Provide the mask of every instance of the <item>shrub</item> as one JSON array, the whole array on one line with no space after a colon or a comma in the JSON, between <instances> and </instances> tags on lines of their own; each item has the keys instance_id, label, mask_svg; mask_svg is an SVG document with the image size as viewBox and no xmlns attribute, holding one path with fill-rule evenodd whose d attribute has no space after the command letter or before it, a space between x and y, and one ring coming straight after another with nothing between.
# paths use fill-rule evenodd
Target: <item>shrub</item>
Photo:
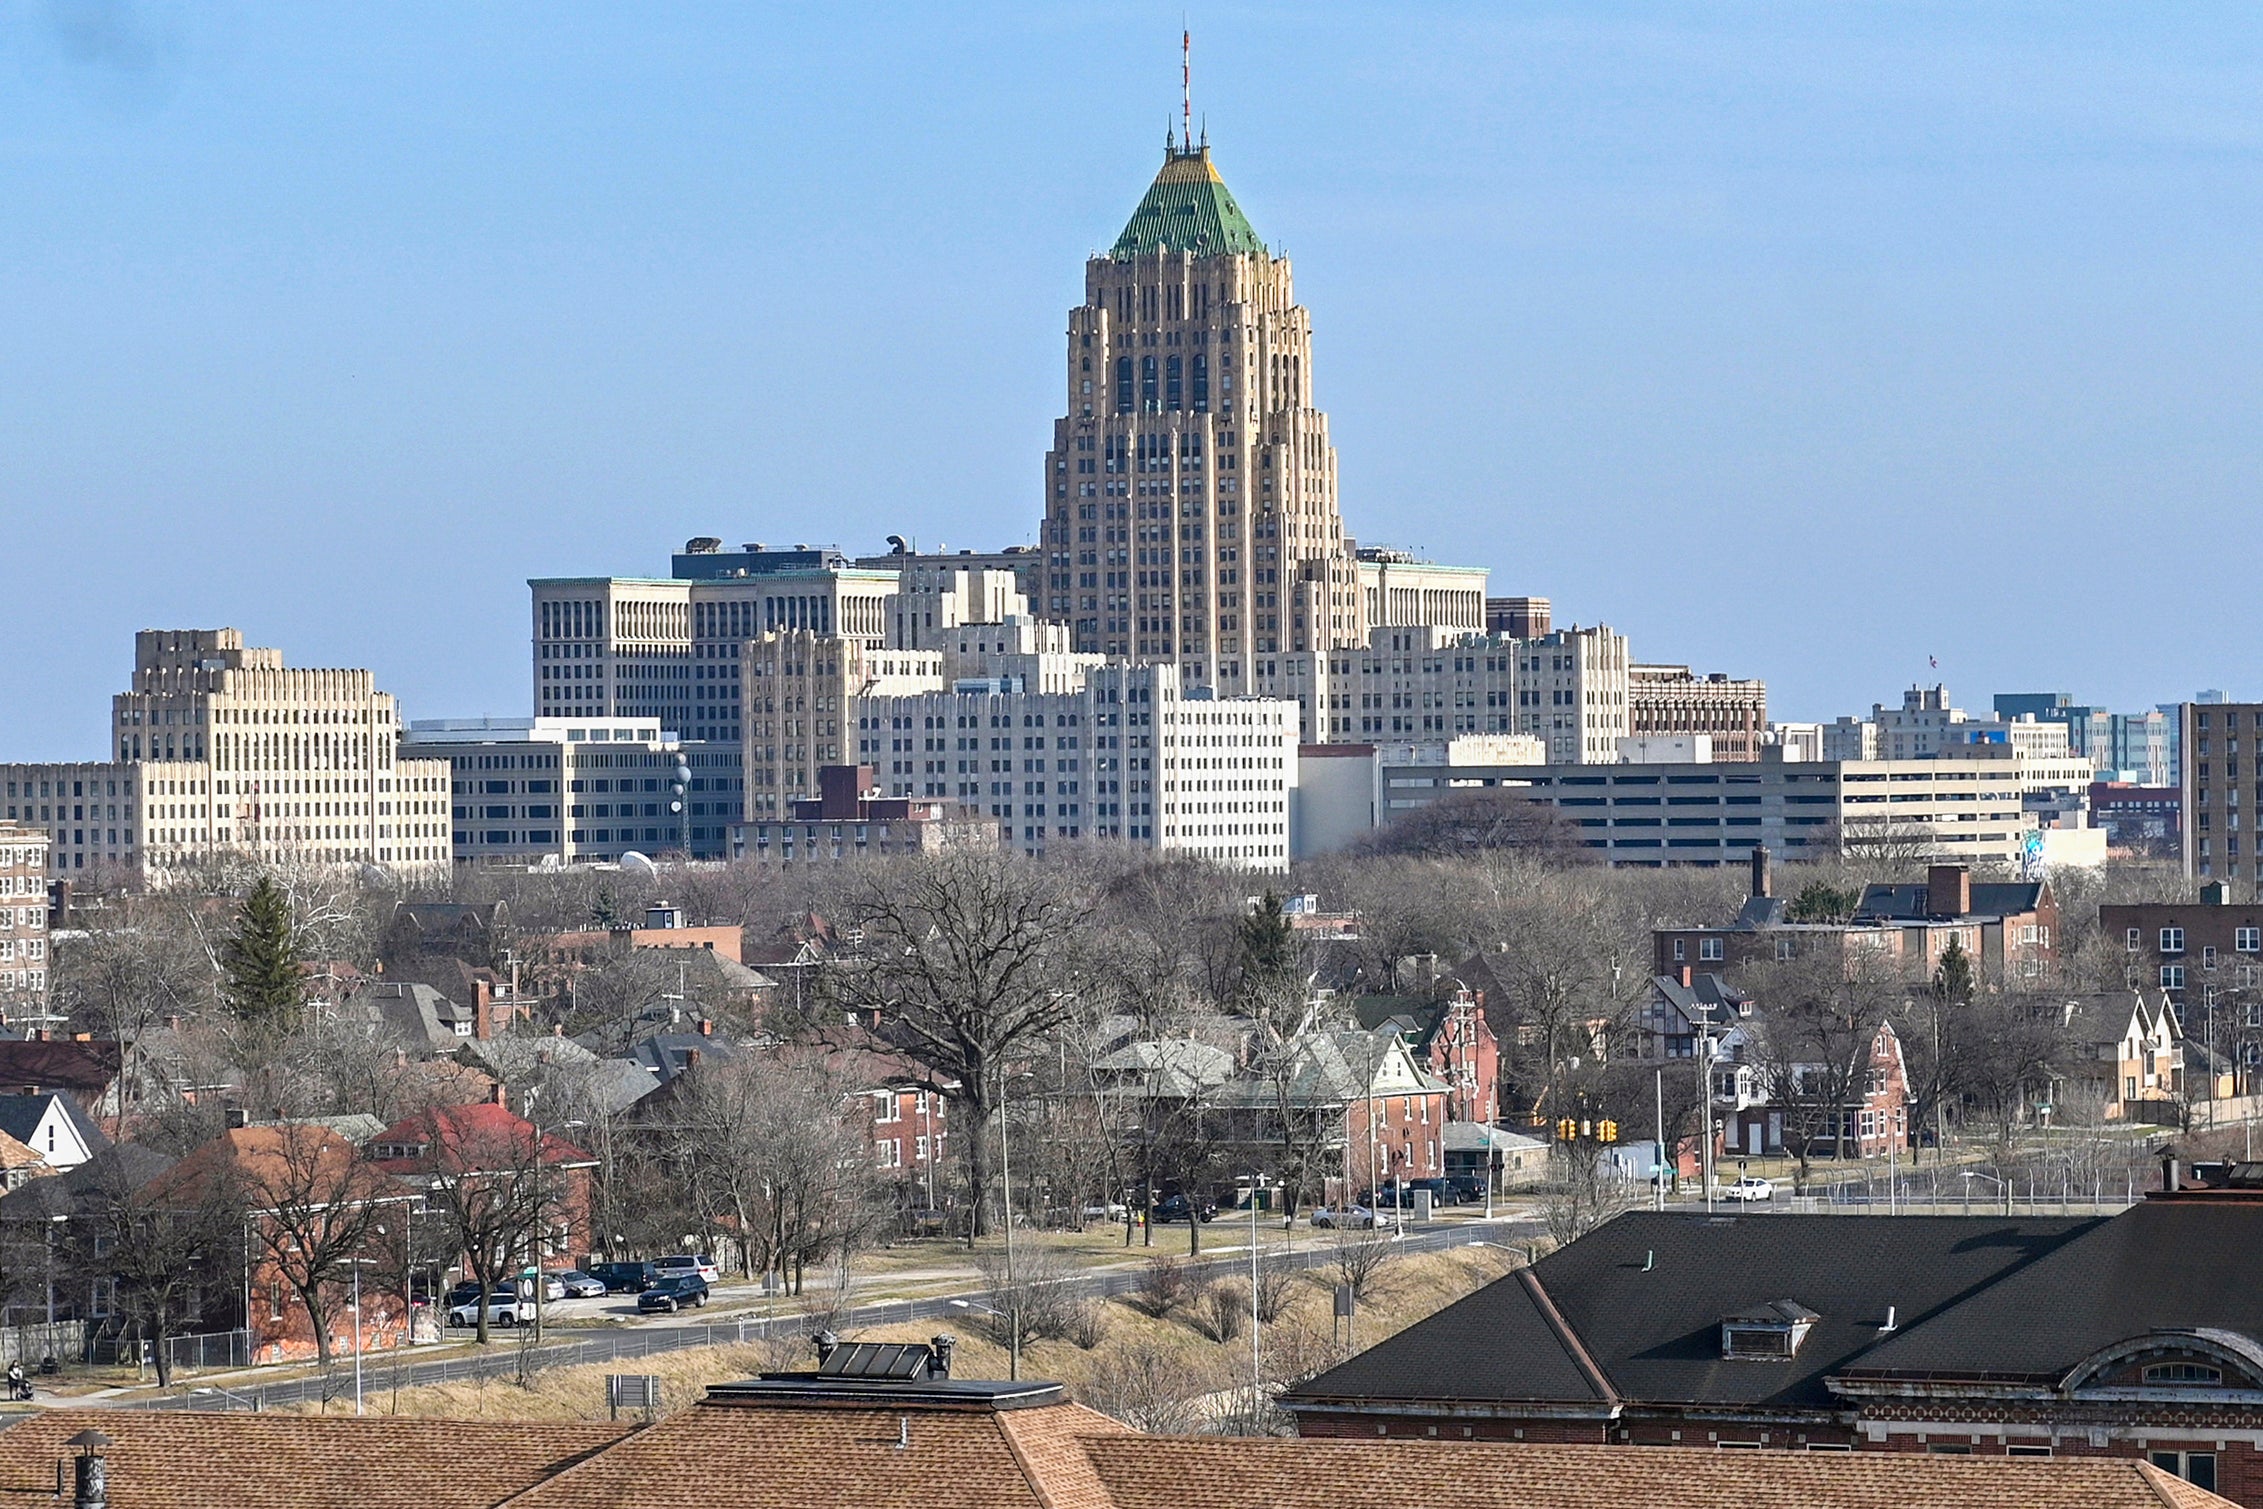
<instances>
[{"instance_id":1,"label":"shrub","mask_svg":"<svg viewBox=\"0 0 2263 1509\"><path fill-rule=\"evenodd\" d=\"M1134 1304L1156 1319L1167 1318L1188 1300L1190 1282L1186 1267L1177 1257L1158 1255L1149 1259L1140 1271L1132 1293Z\"/></svg>"}]
</instances>

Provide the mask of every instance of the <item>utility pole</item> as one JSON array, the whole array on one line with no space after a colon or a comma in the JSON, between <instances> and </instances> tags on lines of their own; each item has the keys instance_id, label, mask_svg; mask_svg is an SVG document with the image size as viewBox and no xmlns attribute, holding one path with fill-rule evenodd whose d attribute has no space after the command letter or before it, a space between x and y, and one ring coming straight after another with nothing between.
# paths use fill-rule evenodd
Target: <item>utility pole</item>
<instances>
[{"instance_id":1,"label":"utility pole","mask_svg":"<svg viewBox=\"0 0 2263 1509\"><path fill-rule=\"evenodd\" d=\"M1715 1206L1710 1071L1713 1043L1708 1024L1701 1024L1699 1030L1698 1055L1698 1087L1702 1117L1700 1156L1700 1169L1707 1212L1712 1213Z\"/></svg>"},{"instance_id":2,"label":"utility pole","mask_svg":"<svg viewBox=\"0 0 2263 1509\"><path fill-rule=\"evenodd\" d=\"M1015 1278L1010 1160L1010 1123L1007 1093L1008 1078L1005 1070L1001 1067L999 1106L1003 1216L1005 1232L1005 1269L1009 1303L1009 1381L1018 1380L1021 1348L1021 1299Z\"/></svg>"},{"instance_id":3,"label":"utility pole","mask_svg":"<svg viewBox=\"0 0 2263 1509\"><path fill-rule=\"evenodd\" d=\"M1654 1094L1655 1100L1657 1157L1654 1161L1652 1180L1654 1188L1654 1209L1663 1210L1665 1205L1665 1184L1666 1146L1663 1128L1662 1089L1663 1071L1661 1066L1655 1072Z\"/></svg>"}]
</instances>

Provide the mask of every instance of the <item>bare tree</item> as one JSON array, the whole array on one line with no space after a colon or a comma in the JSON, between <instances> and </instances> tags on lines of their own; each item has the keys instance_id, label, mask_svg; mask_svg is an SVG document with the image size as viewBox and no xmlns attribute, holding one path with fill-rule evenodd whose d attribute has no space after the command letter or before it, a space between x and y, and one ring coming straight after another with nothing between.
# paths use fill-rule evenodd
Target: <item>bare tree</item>
<instances>
[{"instance_id":1,"label":"bare tree","mask_svg":"<svg viewBox=\"0 0 2263 1509\"><path fill-rule=\"evenodd\" d=\"M404 1187L361 1158L341 1135L315 1123L291 1122L277 1126L243 1129L214 1144L213 1184L205 1198L230 1201L242 1211L254 1253L290 1291L307 1316L321 1362L331 1357L331 1312L336 1286L349 1278L353 1259L380 1256L379 1236L390 1207L404 1207L412 1197Z\"/></svg>"},{"instance_id":2,"label":"bare tree","mask_svg":"<svg viewBox=\"0 0 2263 1509\"><path fill-rule=\"evenodd\" d=\"M862 931L861 959L827 976L836 1002L870 1019L880 1036L929 1071L930 1089L953 1099L973 1202L969 1242L986 1233L990 1166L988 1128L1005 1095L1015 1058L1059 1029L1076 1012L1089 904L1050 870L1009 854L965 849L863 871L845 900L847 924Z\"/></svg>"},{"instance_id":3,"label":"bare tree","mask_svg":"<svg viewBox=\"0 0 2263 1509\"><path fill-rule=\"evenodd\" d=\"M1819 1149L1839 1158L1845 1156L1850 1109L1868 1079L1870 1047L1903 989L1866 949L1851 956L1823 950L1787 960L1761 965L1745 972L1762 1009L1749 1030L1772 1104L1783 1109L1783 1142L1796 1159L1795 1190L1804 1191L1810 1178L1812 1160Z\"/></svg>"},{"instance_id":4,"label":"bare tree","mask_svg":"<svg viewBox=\"0 0 2263 1509\"><path fill-rule=\"evenodd\" d=\"M106 1156L93 1165L74 1212L57 1226L62 1235L55 1261L85 1279L107 1279L114 1287L114 1314L124 1317L133 1336L149 1343L161 1388L173 1382L172 1340L202 1314L204 1302L230 1290L242 1268L244 1214L221 1183L165 1178L138 1184L125 1174L125 1160Z\"/></svg>"},{"instance_id":5,"label":"bare tree","mask_svg":"<svg viewBox=\"0 0 2263 1509\"><path fill-rule=\"evenodd\" d=\"M469 1117L434 1109L419 1119L425 1149L413 1178L422 1185L427 1209L441 1216L468 1278L478 1285L476 1340L483 1345L490 1339L488 1296L510 1283L523 1265L539 1269L546 1236L567 1209L570 1187L561 1163L573 1161L567 1145L519 1118Z\"/></svg>"}]
</instances>

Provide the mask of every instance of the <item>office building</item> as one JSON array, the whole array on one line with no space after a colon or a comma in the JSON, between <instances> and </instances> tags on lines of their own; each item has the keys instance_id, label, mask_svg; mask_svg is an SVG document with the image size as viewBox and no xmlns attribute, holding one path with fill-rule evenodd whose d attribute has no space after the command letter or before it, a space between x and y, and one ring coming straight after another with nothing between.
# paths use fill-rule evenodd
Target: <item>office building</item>
<instances>
[{"instance_id":1,"label":"office building","mask_svg":"<svg viewBox=\"0 0 2263 1509\"><path fill-rule=\"evenodd\" d=\"M790 629L877 645L886 638L889 599L899 590L897 572L854 567L842 553L799 545L780 551L755 542L727 552L715 537L699 537L673 558L669 578L544 578L531 580L534 715L540 718L638 720L695 742L737 742L745 737L741 655L745 645L766 633Z\"/></svg>"},{"instance_id":2,"label":"office building","mask_svg":"<svg viewBox=\"0 0 2263 1509\"><path fill-rule=\"evenodd\" d=\"M1046 568L1037 611L1071 624L1077 649L1173 665L1183 685L1238 696L1255 688L1257 658L1365 640L1362 579L1339 509L1337 465L1325 414L1314 405L1310 315L1296 300L1289 261L1267 250L1212 163L1209 146L1184 140L1168 146L1160 171L1112 247L1087 263L1085 298L1068 320L1064 408L1044 463Z\"/></svg>"},{"instance_id":3,"label":"office building","mask_svg":"<svg viewBox=\"0 0 2263 1509\"><path fill-rule=\"evenodd\" d=\"M113 699L112 761L0 765L0 817L47 831L52 873L107 872L120 881L165 874L225 852L272 864L372 863L401 869L445 865L451 850L447 765L399 756L400 731L394 698L375 689L369 670L286 668L279 650L246 647L234 629L144 631L136 635L133 686Z\"/></svg>"},{"instance_id":4,"label":"office building","mask_svg":"<svg viewBox=\"0 0 2263 1509\"><path fill-rule=\"evenodd\" d=\"M1098 663L1094 657L1070 657L1065 671L1033 680L1018 674L956 678L948 688L903 695L867 695L858 700L858 762L876 767L879 785L889 796L953 801L998 821L1005 843L1035 856L1065 841L1103 838L1260 870L1283 870L1289 859L1289 803L1297 772L1297 713L1293 705L1267 698L1213 699L1204 688L1182 695L1175 666Z\"/></svg>"},{"instance_id":5,"label":"office building","mask_svg":"<svg viewBox=\"0 0 2263 1509\"><path fill-rule=\"evenodd\" d=\"M1445 565L1422 560L1407 552L1386 547L1359 547L1356 552L1363 608L1368 629L1387 626L1435 626L1479 634L1487 628L1487 568Z\"/></svg>"},{"instance_id":6,"label":"office building","mask_svg":"<svg viewBox=\"0 0 2263 1509\"><path fill-rule=\"evenodd\" d=\"M1726 762L1759 760L1768 727L1765 683L1757 679L1734 679L1719 673L1700 676L1684 665L1630 665L1627 684L1629 725L1633 736L1709 736L1713 759Z\"/></svg>"},{"instance_id":7,"label":"office building","mask_svg":"<svg viewBox=\"0 0 2263 1509\"><path fill-rule=\"evenodd\" d=\"M743 783L739 747L720 743L684 743L652 722L485 718L414 721L404 737L404 749L449 763L455 859L466 863L520 865L616 862L627 852L712 859L728 854L729 825L743 813Z\"/></svg>"},{"instance_id":8,"label":"office building","mask_svg":"<svg viewBox=\"0 0 2263 1509\"><path fill-rule=\"evenodd\" d=\"M2263 811L2263 765L2258 765L2258 741L2263 739L2263 703L2197 702L2181 706L2183 857L2186 877L2197 880L2220 879L2230 883L2233 899L2252 900L2257 896L2257 814Z\"/></svg>"}]
</instances>

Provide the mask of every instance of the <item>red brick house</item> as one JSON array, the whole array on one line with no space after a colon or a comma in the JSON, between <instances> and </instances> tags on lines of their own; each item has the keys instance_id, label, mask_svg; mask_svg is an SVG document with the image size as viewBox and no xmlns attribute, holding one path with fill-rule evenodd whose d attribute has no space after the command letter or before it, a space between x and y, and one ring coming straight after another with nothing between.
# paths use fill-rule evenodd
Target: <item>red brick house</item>
<instances>
[{"instance_id":1,"label":"red brick house","mask_svg":"<svg viewBox=\"0 0 2263 1509\"><path fill-rule=\"evenodd\" d=\"M1390 1027L1398 1031L1419 1063L1447 1087L1447 1119L1491 1124L1498 1121L1499 1043L1485 1017L1483 992L1456 985L1451 994L1438 999L1398 996L1362 996L1354 1004L1357 1023L1368 1032Z\"/></svg>"},{"instance_id":2,"label":"red brick house","mask_svg":"<svg viewBox=\"0 0 2263 1509\"><path fill-rule=\"evenodd\" d=\"M526 1184L529 1203L541 1205L537 1247L525 1260L547 1267L593 1249L591 1187L595 1158L559 1134L538 1129L500 1103L500 1087L494 1100L436 1110L399 1121L369 1141L368 1152L376 1167L410 1185L441 1178Z\"/></svg>"}]
</instances>

